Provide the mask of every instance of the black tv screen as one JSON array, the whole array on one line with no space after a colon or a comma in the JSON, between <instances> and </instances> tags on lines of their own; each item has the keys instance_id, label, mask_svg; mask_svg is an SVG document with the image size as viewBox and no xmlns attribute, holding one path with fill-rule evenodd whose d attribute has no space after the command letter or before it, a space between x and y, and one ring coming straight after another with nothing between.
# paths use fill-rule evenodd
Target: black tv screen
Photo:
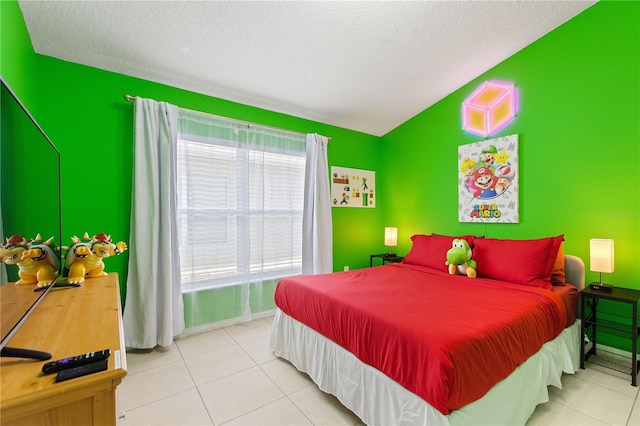
<instances>
[{"instance_id":1,"label":"black tv screen","mask_svg":"<svg viewBox=\"0 0 640 426\"><path fill-rule=\"evenodd\" d=\"M2 78L0 97L0 236L5 247L8 238L20 236L28 240L36 240L39 235L43 242L52 238L53 243L57 248L61 243L61 202L60 179L60 155L59 151L23 104ZM2 292L0 312L1 322L0 334L1 338L0 347L3 356L24 356L25 351L10 351L10 339L27 319L30 313L47 294L53 285L39 289L36 284L22 284L20 288ZM9 256L5 256L5 261L0 266L0 291L6 286L14 286L20 278L18 274L19 266L15 264L6 264ZM52 252L60 266L61 251L57 250ZM61 268L53 276L54 284L60 276Z\"/></svg>"}]
</instances>

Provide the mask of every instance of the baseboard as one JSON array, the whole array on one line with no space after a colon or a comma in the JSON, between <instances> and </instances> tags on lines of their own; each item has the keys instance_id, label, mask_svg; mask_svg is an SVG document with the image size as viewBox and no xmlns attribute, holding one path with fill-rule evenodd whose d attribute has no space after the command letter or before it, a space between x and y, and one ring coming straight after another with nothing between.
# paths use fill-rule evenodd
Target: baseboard
<instances>
[{"instance_id":1,"label":"baseboard","mask_svg":"<svg viewBox=\"0 0 640 426\"><path fill-rule=\"evenodd\" d=\"M178 339L222 328L236 325L255 320L270 317L276 314L276 308L271 310L265 311L250 314L246 316L237 317L193 327L187 329L181 334L174 339Z\"/></svg>"}]
</instances>

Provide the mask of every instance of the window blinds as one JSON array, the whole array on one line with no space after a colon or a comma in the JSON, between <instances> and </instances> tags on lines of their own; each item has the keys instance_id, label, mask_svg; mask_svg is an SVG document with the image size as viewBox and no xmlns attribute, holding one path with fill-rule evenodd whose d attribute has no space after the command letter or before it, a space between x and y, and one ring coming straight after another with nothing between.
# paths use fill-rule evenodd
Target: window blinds
<instances>
[{"instance_id":1,"label":"window blinds","mask_svg":"<svg viewBox=\"0 0 640 426\"><path fill-rule=\"evenodd\" d=\"M178 186L179 246L183 292L233 285L253 283L301 273L303 195L306 151L305 136L275 129L257 127L216 117L180 111L177 156Z\"/></svg>"}]
</instances>

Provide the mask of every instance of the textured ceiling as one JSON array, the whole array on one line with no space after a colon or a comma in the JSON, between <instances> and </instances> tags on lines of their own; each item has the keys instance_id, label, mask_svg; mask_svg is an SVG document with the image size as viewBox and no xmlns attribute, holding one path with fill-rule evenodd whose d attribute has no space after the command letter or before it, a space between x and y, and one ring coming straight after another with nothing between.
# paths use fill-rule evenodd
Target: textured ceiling
<instances>
[{"instance_id":1,"label":"textured ceiling","mask_svg":"<svg viewBox=\"0 0 640 426\"><path fill-rule=\"evenodd\" d=\"M386 133L592 5L594 1L337 1L324 2L302 1L29 1L21 0L20 4L36 53L162 83L192 91L376 135Z\"/></svg>"}]
</instances>

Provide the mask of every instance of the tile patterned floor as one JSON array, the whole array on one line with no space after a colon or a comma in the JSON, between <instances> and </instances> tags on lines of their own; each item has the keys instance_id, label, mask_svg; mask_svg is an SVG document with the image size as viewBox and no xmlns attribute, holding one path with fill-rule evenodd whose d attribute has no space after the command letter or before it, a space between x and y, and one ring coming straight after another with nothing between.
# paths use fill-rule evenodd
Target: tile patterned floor
<instances>
[{"instance_id":1,"label":"tile patterned floor","mask_svg":"<svg viewBox=\"0 0 640 426\"><path fill-rule=\"evenodd\" d=\"M118 389L119 426L143 425L363 425L359 418L340 404L336 398L320 391L306 375L299 372L289 363L275 357L269 348L269 337L272 317L179 339L167 351L127 354L128 374ZM550 386L550 402L538 406L527 425L617 425L640 426L640 398L638 388L630 386L630 379L609 370L592 366L573 375L563 375L563 391Z\"/></svg>"}]
</instances>

